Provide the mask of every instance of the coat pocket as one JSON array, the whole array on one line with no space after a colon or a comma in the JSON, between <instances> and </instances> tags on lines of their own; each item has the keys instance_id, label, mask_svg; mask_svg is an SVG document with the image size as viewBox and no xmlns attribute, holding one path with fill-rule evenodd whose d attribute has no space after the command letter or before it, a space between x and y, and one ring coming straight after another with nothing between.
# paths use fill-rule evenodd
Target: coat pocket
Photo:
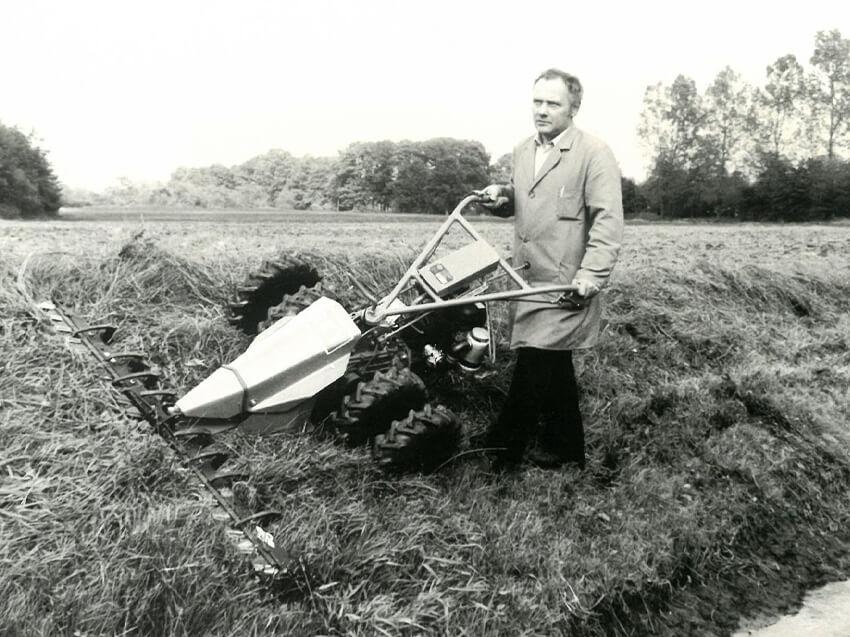
<instances>
[{"instance_id":1,"label":"coat pocket","mask_svg":"<svg viewBox=\"0 0 850 637\"><path fill-rule=\"evenodd\" d=\"M560 219L577 219L581 218L584 208L583 194L581 190L577 189L566 189L562 188L559 192L557 207L557 217Z\"/></svg>"}]
</instances>

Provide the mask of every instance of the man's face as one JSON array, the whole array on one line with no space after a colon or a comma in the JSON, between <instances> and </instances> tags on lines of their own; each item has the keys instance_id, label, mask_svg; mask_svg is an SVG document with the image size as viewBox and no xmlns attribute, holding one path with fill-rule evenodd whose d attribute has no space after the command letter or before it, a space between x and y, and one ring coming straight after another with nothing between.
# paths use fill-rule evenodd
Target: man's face
<instances>
[{"instance_id":1,"label":"man's face","mask_svg":"<svg viewBox=\"0 0 850 637\"><path fill-rule=\"evenodd\" d=\"M561 79L541 79L536 82L533 88L533 116L536 129L542 138L546 140L551 140L566 129L572 123L572 107L566 85Z\"/></svg>"}]
</instances>

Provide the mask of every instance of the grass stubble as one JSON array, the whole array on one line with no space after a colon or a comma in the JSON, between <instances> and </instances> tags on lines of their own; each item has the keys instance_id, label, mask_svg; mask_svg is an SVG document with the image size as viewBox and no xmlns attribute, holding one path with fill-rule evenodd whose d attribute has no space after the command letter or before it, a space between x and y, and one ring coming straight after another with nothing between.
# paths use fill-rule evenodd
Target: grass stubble
<instances>
[{"instance_id":1,"label":"grass stubble","mask_svg":"<svg viewBox=\"0 0 850 637\"><path fill-rule=\"evenodd\" d=\"M253 438L231 433L224 439L252 469L251 489L259 504L284 512L270 529L291 557L300 592L281 600L261 589L202 501L199 489L162 440L129 414L87 354L67 347L32 311L14 286L22 271L20 259L0 259L0 635L89 634L435 634L728 635L742 616L792 607L811 586L848 576L850 527L848 401L850 389L849 271L797 261L789 268L759 267L750 254L736 263L705 257L681 265L673 259L623 263L608 294L604 339L596 349L577 356L590 464L584 473L532 469L495 481L471 452L430 475L386 476L371 464L367 452L308 435ZM186 390L248 345L225 321L223 302L243 272L224 259L190 260L139 236L108 256L47 255L30 259L22 275L32 298L53 297L91 320L117 322L122 350L144 349L178 390ZM465 450L476 448L508 385L510 374L503 305L496 317L501 333L499 373L486 384L464 384L465 392L447 398L466 426ZM353 256L349 251L322 253L313 254L338 291L347 286L342 270L361 264L371 286L386 287L398 277L409 254Z\"/></svg>"}]
</instances>

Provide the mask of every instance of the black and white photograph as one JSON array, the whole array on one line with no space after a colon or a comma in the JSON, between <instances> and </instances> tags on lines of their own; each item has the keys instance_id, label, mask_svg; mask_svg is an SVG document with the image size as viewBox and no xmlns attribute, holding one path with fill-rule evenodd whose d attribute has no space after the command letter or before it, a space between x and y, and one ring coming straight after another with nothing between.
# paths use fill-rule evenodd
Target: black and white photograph
<instances>
[{"instance_id":1,"label":"black and white photograph","mask_svg":"<svg viewBox=\"0 0 850 637\"><path fill-rule=\"evenodd\" d=\"M354 0L0 1L0 442L0 636L245 636L850 637L850 9L827 0L606 3Z\"/></svg>"}]
</instances>

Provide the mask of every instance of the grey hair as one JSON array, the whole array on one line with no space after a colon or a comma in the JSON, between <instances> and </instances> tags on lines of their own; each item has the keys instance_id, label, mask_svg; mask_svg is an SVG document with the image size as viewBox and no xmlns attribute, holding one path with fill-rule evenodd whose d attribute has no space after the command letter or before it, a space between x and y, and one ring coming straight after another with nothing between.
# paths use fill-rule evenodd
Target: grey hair
<instances>
[{"instance_id":1,"label":"grey hair","mask_svg":"<svg viewBox=\"0 0 850 637\"><path fill-rule=\"evenodd\" d=\"M559 79L565 84L570 99L571 109L571 115L575 115L578 111L582 101L583 93L583 89L579 79L575 76L558 69L551 68L544 71L535 79L534 84L541 80L548 80Z\"/></svg>"}]
</instances>

